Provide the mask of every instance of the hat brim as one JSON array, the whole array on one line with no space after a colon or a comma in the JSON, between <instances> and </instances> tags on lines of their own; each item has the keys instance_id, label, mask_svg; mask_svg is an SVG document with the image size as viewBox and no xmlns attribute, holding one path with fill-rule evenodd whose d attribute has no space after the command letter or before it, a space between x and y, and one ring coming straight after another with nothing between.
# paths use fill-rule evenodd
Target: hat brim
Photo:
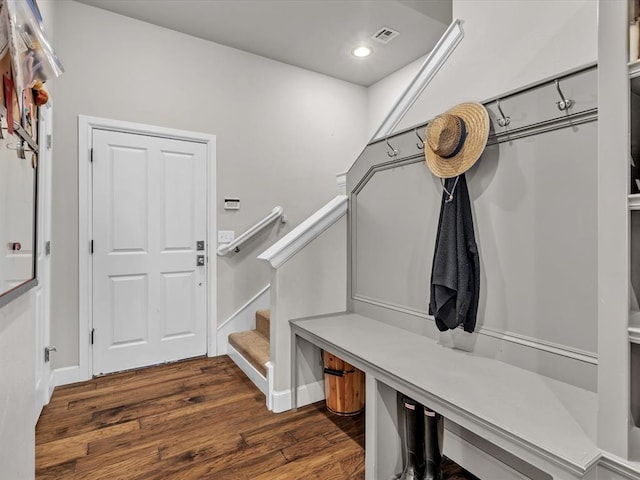
<instances>
[{"instance_id":1,"label":"hat brim","mask_svg":"<svg viewBox=\"0 0 640 480\"><path fill-rule=\"evenodd\" d=\"M473 102L459 104L446 112L447 113L461 117L466 124L467 136L461 149L454 157L444 158L433 152L425 141L425 158L428 167L435 176L442 178L451 178L460 175L473 166L482 154L487 143L490 127L490 122L488 112L482 104Z\"/></svg>"}]
</instances>

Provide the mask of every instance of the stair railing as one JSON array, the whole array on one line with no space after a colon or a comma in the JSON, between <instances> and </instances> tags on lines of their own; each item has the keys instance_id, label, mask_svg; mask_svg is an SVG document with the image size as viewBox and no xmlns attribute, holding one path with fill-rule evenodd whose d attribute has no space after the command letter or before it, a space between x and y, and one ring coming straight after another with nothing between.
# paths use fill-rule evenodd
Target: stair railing
<instances>
[{"instance_id":1,"label":"stair railing","mask_svg":"<svg viewBox=\"0 0 640 480\"><path fill-rule=\"evenodd\" d=\"M230 252L230 251L239 252L239 247L258 233L274 221L280 218L282 223L286 222L284 215L284 209L280 206L275 206L271 213L259 221L240 235L230 243L222 244L217 248L217 256L224 256Z\"/></svg>"}]
</instances>

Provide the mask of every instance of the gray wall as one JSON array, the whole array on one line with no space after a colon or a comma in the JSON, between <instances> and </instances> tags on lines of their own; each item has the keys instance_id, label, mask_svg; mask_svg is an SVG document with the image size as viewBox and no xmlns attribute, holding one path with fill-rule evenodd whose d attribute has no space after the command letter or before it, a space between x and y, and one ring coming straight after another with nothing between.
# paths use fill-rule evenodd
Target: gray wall
<instances>
[{"instance_id":1,"label":"gray wall","mask_svg":"<svg viewBox=\"0 0 640 480\"><path fill-rule=\"evenodd\" d=\"M425 91L397 127L399 131L423 122L458 103L465 101L482 101L569 69L595 61L597 57L597 2L593 0L537 0L533 1L473 0L453 0L453 19L461 19L464 36L462 41ZM382 92L386 83L393 88L405 83L420 65L412 64L404 68L409 74L401 70L372 86L371 111L380 111L376 106L379 102L392 104L391 99ZM397 81L404 75L407 80Z\"/></svg>"},{"instance_id":2,"label":"gray wall","mask_svg":"<svg viewBox=\"0 0 640 480\"><path fill-rule=\"evenodd\" d=\"M487 335L477 336L454 335L439 337L441 342L507 361L595 391L596 385L597 331L596 200L596 123L492 146L467 176L476 224L476 236L481 254L482 282L479 323ZM455 0L452 17L462 19L465 38L398 127L398 131L419 124L461 101L481 101L596 60L596 1L515 2ZM431 264L441 195L440 184L418 157L413 163L378 170L352 200L353 278L352 291L357 312L428 335L439 335L426 315ZM558 114L552 85L546 99L533 100L526 105L503 103L506 112L515 118L511 128L545 119L549 112ZM363 178L370 165L388 163L384 141L352 166L347 177L349 191ZM380 111L379 103L391 101L384 89L386 85L400 85L403 74L416 70L414 64L371 87L371 111ZM585 108L596 103L595 82L587 89L573 89L571 93ZM417 154L415 136L412 130L405 140L391 139L402 155Z\"/></svg>"},{"instance_id":3,"label":"gray wall","mask_svg":"<svg viewBox=\"0 0 640 480\"><path fill-rule=\"evenodd\" d=\"M271 317L272 329L276 334L271 336L271 359L274 364L274 384L275 394L290 390L290 355L291 333L288 322L292 319L329 313L342 312L346 310L346 257L347 219L345 215L277 269L273 269L273 277L271 285L272 311ZM301 372L298 385L304 385L321 380L320 357L318 349L310 344L306 344L301 348L303 353L300 359Z\"/></svg>"},{"instance_id":4,"label":"gray wall","mask_svg":"<svg viewBox=\"0 0 640 480\"><path fill-rule=\"evenodd\" d=\"M235 230L238 235L278 205L284 206L289 222L284 228L276 226L259 236L238 254L219 259L217 277L218 300L217 321L219 325L269 282L269 273L255 257L281 236L333 197L337 191L335 173L346 170L366 142L367 90L361 87L67 0L56 2L56 50L66 66L66 73L57 81L54 102L55 143L53 188L52 340L58 348L55 367L74 365L78 362L78 282L77 117L81 114L209 133L217 136L217 201L218 229ZM229 213L222 209L223 196L238 196L241 200L241 212Z\"/></svg>"}]
</instances>

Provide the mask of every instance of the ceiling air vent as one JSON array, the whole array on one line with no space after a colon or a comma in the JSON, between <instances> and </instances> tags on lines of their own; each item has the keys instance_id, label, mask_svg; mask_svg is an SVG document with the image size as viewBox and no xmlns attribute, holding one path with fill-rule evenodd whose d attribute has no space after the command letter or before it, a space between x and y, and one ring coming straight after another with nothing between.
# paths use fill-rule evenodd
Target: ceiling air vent
<instances>
[{"instance_id":1,"label":"ceiling air vent","mask_svg":"<svg viewBox=\"0 0 640 480\"><path fill-rule=\"evenodd\" d=\"M391 40L399 35L399 32L389 28L385 26L385 27L380 28L371 38L381 43L385 44L391 41Z\"/></svg>"}]
</instances>

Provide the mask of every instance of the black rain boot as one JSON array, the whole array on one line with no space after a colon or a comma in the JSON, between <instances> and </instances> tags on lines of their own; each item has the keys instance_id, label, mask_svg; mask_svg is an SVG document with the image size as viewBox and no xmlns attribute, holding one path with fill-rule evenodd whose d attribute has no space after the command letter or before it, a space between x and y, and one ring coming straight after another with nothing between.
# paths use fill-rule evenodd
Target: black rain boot
<instances>
[{"instance_id":1,"label":"black rain boot","mask_svg":"<svg viewBox=\"0 0 640 480\"><path fill-rule=\"evenodd\" d=\"M401 394L398 394L398 404L400 416L399 424L403 430L401 433L403 458L404 462L403 467L403 472L395 478L399 480L421 480L424 470L424 454L425 448L424 443L425 437L424 433L423 406L412 399Z\"/></svg>"},{"instance_id":2,"label":"black rain boot","mask_svg":"<svg viewBox=\"0 0 640 480\"><path fill-rule=\"evenodd\" d=\"M426 463L424 475L421 480L442 480L442 471L441 467L442 459L442 452L444 428L443 417L439 414L424 406L425 451L425 459Z\"/></svg>"}]
</instances>

